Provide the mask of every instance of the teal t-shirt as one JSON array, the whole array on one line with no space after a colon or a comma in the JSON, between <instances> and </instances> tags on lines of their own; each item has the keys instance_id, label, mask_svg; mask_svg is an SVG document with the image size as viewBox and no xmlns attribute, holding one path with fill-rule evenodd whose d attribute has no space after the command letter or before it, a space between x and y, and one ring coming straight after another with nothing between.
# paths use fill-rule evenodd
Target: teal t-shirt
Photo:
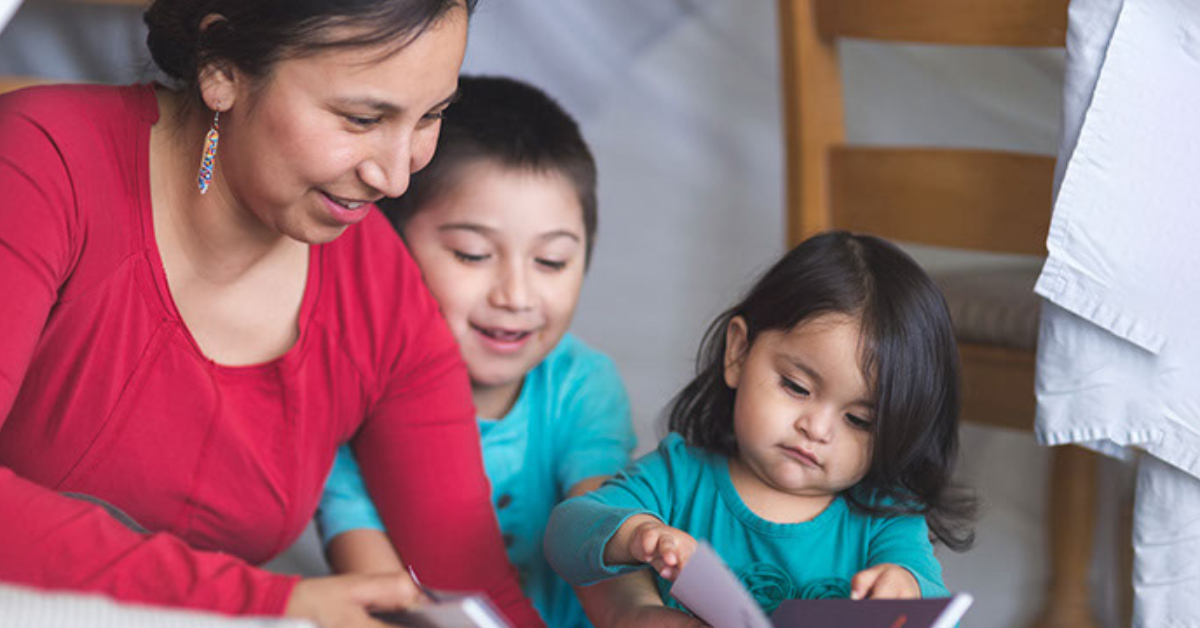
<instances>
[{"instance_id":1,"label":"teal t-shirt","mask_svg":"<svg viewBox=\"0 0 1200 628\"><path fill-rule=\"evenodd\" d=\"M542 547L545 528L551 511L575 484L590 477L613 475L627 464L636 440L631 424L628 396L612 360L568 333L540 364L527 374L512 410L501 420L479 419L484 466L492 486L492 499L509 558L520 575L522 587L551 628L573 628L590 626L571 587L554 573L544 558ZM325 542L346 531L366 528L383 530L383 525L368 496L358 468L348 445L339 450L317 513L317 524Z\"/></svg>"},{"instance_id":2,"label":"teal t-shirt","mask_svg":"<svg viewBox=\"0 0 1200 628\"><path fill-rule=\"evenodd\" d=\"M649 514L700 539L708 541L769 615L784 599L849 597L851 578L859 571L880 563L895 563L913 572L925 597L946 595L940 565L934 556L923 516L872 517L852 509L840 495L817 517L802 523L780 524L761 519L744 504L731 481L726 457L686 445L679 434L670 434L659 447L595 491L560 504L554 511L547 530L546 554L549 561L567 581L580 586L643 567L604 565L603 549L622 523L634 514ZM670 582L655 576L663 602L679 607L668 594Z\"/></svg>"}]
</instances>

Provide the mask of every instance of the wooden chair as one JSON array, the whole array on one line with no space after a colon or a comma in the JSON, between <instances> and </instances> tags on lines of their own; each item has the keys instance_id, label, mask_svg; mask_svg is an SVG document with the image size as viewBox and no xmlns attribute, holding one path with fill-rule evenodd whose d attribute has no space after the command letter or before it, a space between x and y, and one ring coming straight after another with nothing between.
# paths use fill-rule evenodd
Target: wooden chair
<instances>
[{"instance_id":1,"label":"wooden chair","mask_svg":"<svg viewBox=\"0 0 1200 628\"><path fill-rule=\"evenodd\" d=\"M843 37L885 41L971 46L1064 46L1068 0L779 0L786 141L788 237L793 245L817 231L834 228L871 233L897 241L978 251L1044 255L1051 210L1054 161L1051 157L998 151L921 148L886 148L846 145L837 39ZM950 305L959 341L963 382L963 420L1014 429L1031 430L1035 413L1034 376L1038 299L1032 290L1037 273L998 270L934 274ZM1088 605L1087 578L1095 518L1095 456L1079 447L1054 447L1049 491L1050 585L1038 627L1095 627Z\"/></svg>"}]
</instances>

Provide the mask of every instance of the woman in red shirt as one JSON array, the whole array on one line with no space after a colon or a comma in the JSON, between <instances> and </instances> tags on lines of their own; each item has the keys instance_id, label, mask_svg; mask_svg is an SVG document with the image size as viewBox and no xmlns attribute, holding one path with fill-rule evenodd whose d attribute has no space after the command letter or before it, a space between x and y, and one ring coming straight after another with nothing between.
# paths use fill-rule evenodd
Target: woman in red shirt
<instances>
[{"instance_id":1,"label":"woman in red shirt","mask_svg":"<svg viewBox=\"0 0 1200 628\"><path fill-rule=\"evenodd\" d=\"M310 519L338 445L352 442L394 545L427 586L486 591L516 625L540 624L508 565L489 501L466 373L450 335L406 250L372 203L405 192L409 175L431 159L442 109L454 98L473 0L156 0L145 14L152 56L175 86L50 86L0 96L0 505L0 581L47 588L97 591L124 600L246 614L281 614L312 619L325 626L375 625L367 611L405 607L418 596L405 574L298 579L254 568L290 545ZM150 532L135 532L92 503L63 495L81 494L116 507Z\"/></svg>"}]
</instances>

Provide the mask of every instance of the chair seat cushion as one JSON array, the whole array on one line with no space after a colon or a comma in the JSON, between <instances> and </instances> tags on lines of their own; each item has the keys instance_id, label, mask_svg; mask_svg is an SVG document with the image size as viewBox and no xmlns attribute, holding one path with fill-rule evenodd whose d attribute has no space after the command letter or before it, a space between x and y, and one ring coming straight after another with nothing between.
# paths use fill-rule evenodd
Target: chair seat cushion
<instances>
[{"instance_id":1,"label":"chair seat cushion","mask_svg":"<svg viewBox=\"0 0 1200 628\"><path fill-rule=\"evenodd\" d=\"M959 341L998 345L1010 348L1033 351L1036 347L1041 299L1033 291L1040 268L1025 266L993 268L947 269L931 272L931 276L944 293L954 325L956 336Z\"/></svg>"}]
</instances>

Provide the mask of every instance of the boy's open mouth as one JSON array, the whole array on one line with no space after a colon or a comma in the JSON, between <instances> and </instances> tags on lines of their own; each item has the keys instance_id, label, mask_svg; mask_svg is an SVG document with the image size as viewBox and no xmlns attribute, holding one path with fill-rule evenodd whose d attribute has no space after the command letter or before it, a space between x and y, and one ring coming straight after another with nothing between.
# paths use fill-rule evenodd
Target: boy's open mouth
<instances>
[{"instance_id":1,"label":"boy's open mouth","mask_svg":"<svg viewBox=\"0 0 1200 628\"><path fill-rule=\"evenodd\" d=\"M512 330L508 330L500 328L488 328L472 325L472 328L488 338L502 342L517 342L522 340L529 336L532 332L528 331Z\"/></svg>"}]
</instances>

